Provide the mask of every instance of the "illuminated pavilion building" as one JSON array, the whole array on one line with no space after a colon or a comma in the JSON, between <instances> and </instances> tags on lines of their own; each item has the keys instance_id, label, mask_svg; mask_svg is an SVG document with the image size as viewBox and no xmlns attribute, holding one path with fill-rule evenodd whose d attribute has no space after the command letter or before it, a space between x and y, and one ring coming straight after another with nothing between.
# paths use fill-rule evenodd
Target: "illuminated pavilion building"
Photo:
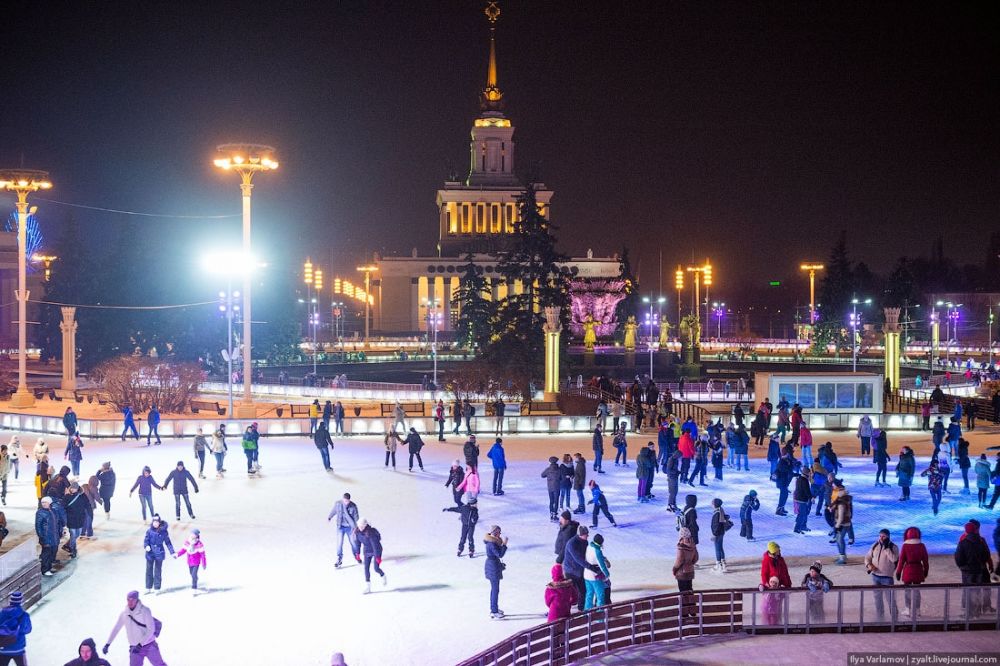
<instances>
[{"instance_id":1,"label":"illuminated pavilion building","mask_svg":"<svg viewBox=\"0 0 1000 666\"><path fill-rule=\"evenodd\" d=\"M502 251L519 218L517 199L525 190L514 171L514 127L503 111L503 94L498 84L495 25L500 10L491 2L486 14L491 23L488 67L486 84L480 95L480 114L474 121L471 132L469 173L464 181L450 180L437 192L436 203L439 215L439 237L436 256L421 256L415 248L409 257L376 257L372 285L375 302L373 328L377 333L394 334L428 331L428 313L434 302L443 314L439 330L450 331L458 315L452 304L468 254L472 252L476 265L481 266L493 299L504 299L508 293L521 293L523 286L517 279L511 285L497 273L498 252ZM619 257L594 258L589 250L587 258L571 258L560 268L573 277L605 279L618 277L620 270ZM535 182L536 198L543 215L548 219L553 191Z\"/></svg>"}]
</instances>

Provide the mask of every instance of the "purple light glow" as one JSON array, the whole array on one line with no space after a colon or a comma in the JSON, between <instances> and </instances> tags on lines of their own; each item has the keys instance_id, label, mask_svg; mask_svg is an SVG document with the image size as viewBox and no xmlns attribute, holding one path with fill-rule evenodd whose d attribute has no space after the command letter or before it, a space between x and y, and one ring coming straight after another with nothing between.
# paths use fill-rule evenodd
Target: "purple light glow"
<instances>
[{"instance_id":1,"label":"purple light glow","mask_svg":"<svg viewBox=\"0 0 1000 666\"><path fill-rule=\"evenodd\" d=\"M618 327L615 312L618 303L626 297L624 280L592 280L587 282L575 281L570 284L571 313L570 330L575 337L582 339L584 332L582 323L589 314L597 324L594 331L598 337L612 337Z\"/></svg>"}]
</instances>

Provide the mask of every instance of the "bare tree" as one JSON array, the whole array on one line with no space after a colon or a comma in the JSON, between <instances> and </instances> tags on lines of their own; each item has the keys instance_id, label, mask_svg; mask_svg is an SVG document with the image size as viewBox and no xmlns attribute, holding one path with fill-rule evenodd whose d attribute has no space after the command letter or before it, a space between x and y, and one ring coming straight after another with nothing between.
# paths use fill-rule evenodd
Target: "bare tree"
<instances>
[{"instance_id":1,"label":"bare tree","mask_svg":"<svg viewBox=\"0 0 1000 666\"><path fill-rule=\"evenodd\" d=\"M169 362L146 357L121 356L105 361L96 368L92 374L108 397L109 403L119 410L128 405L137 411L146 411L154 405L163 413L180 413L186 411L192 398L196 397L204 374L196 364Z\"/></svg>"}]
</instances>

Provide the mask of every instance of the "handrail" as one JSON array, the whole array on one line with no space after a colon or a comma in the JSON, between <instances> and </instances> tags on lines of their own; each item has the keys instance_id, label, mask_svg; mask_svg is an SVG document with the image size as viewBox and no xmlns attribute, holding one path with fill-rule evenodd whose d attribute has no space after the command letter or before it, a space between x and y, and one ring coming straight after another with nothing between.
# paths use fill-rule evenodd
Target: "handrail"
<instances>
[{"instance_id":1,"label":"handrail","mask_svg":"<svg viewBox=\"0 0 1000 666\"><path fill-rule=\"evenodd\" d=\"M822 633L850 631L860 633L869 630L897 632L940 628L946 630L1000 630L1000 584L970 585L931 584L915 586L839 586L819 595L802 588L760 591L756 588L667 593L605 605L518 632L461 663L457 666L516 666L536 664L567 665L577 660L636 645L677 641L696 636L746 633ZM904 614L899 610L900 600L919 609L919 613ZM866 603L874 604L874 609L866 608Z\"/></svg>"}]
</instances>

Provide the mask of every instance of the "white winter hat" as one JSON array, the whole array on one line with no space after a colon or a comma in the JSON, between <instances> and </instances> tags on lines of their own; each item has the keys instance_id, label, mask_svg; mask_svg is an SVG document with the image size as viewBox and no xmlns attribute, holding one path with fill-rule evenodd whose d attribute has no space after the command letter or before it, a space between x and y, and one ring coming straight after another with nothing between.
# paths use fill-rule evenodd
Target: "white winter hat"
<instances>
[{"instance_id":1,"label":"white winter hat","mask_svg":"<svg viewBox=\"0 0 1000 666\"><path fill-rule=\"evenodd\" d=\"M357 521L357 525L358 529L363 529L368 526L368 522L366 518L361 518Z\"/></svg>"}]
</instances>

